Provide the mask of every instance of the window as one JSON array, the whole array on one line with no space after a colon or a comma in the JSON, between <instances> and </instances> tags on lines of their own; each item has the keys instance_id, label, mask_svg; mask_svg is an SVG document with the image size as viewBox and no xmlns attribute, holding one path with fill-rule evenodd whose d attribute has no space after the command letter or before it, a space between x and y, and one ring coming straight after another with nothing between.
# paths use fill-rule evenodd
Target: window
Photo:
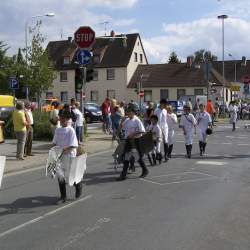
<instances>
[{"instance_id":1,"label":"window","mask_svg":"<svg viewBox=\"0 0 250 250\"><path fill-rule=\"evenodd\" d=\"M143 54L140 54L140 63L143 63Z\"/></svg>"},{"instance_id":2,"label":"window","mask_svg":"<svg viewBox=\"0 0 250 250\"><path fill-rule=\"evenodd\" d=\"M152 90L144 90L144 102L149 102L150 101L151 103L152 99Z\"/></svg>"},{"instance_id":3,"label":"window","mask_svg":"<svg viewBox=\"0 0 250 250\"><path fill-rule=\"evenodd\" d=\"M137 62L138 60L137 54L138 53L134 52L134 61Z\"/></svg>"},{"instance_id":4,"label":"window","mask_svg":"<svg viewBox=\"0 0 250 250\"><path fill-rule=\"evenodd\" d=\"M115 70L113 69L107 69L107 80L114 80L115 78Z\"/></svg>"},{"instance_id":5,"label":"window","mask_svg":"<svg viewBox=\"0 0 250 250\"><path fill-rule=\"evenodd\" d=\"M107 97L112 98L110 99L115 99L115 90L107 90Z\"/></svg>"},{"instance_id":6,"label":"window","mask_svg":"<svg viewBox=\"0 0 250 250\"><path fill-rule=\"evenodd\" d=\"M65 71L61 72L60 73L60 81L62 82L67 81L67 72Z\"/></svg>"},{"instance_id":7,"label":"window","mask_svg":"<svg viewBox=\"0 0 250 250\"><path fill-rule=\"evenodd\" d=\"M61 102L67 103L68 101L68 92L67 91L63 91L62 93L61 91Z\"/></svg>"},{"instance_id":8,"label":"window","mask_svg":"<svg viewBox=\"0 0 250 250\"><path fill-rule=\"evenodd\" d=\"M54 97L53 96L53 92L46 92L46 99Z\"/></svg>"},{"instance_id":9,"label":"window","mask_svg":"<svg viewBox=\"0 0 250 250\"><path fill-rule=\"evenodd\" d=\"M66 56L63 58L63 64L70 64L70 57Z\"/></svg>"},{"instance_id":10,"label":"window","mask_svg":"<svg viewBox=\"0 0 250 250\"><path fill-rule=\"evenodd\" d=\"M194 93L195 97L197 95L203 95L203 89L194 89Z\"/></svg>"},{"instance_id":11,"label":"window","mask_svg":"<svg viewBox=\"0 0 250 250\"><path fill-rule=\"evenodd\" d=\"M91 102L98 102L98 91L91 91Z\"/></svg>"},{"instance_id":12,"label":"window","mask_svg":"<svg viewBox=\"0 0 250 250\"><path fill-rule=\"evenodd\" d=\"M93 75L93 79L94 81L98 81L98 70L94 70Z\"/></svg>"},{"instance_id":13,"label":"window","mask_svg":"<svg viewBox=\"0 0 250 250\"><path fill-rule=\"evenodd\" d=\"M161 89L160 92L160 99L168 99L169 97L169 93L168 89Z\"/></svg>"},{"instance_id":14,"label":"window","mask_svg":"<svg viewBox=\"0 0 250 250\"><path fill-rule=\"evenodd\" d=\"M179 98L186 95L186 90L184 89L177 89L177 100L181 99Z\"/></svg>"}]
</instances>

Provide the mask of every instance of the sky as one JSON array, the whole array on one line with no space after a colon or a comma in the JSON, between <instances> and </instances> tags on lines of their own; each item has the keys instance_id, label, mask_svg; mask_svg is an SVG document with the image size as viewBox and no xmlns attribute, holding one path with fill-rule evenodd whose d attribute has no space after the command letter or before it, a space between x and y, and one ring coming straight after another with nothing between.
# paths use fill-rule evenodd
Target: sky
<instances>
[{"instance_id":1,"label":"sky","mask_svg":"<svg viewBox=\"0 0 250 250\"><path fill-rule=\"evenodd\" d=\"M217 15L227 14L229 18L225 20L225 60L233 59L228 54L232 55L234 59L241 59L242 56L250 57L250 0L42 0L2 0L0 12L0 40L9 45L8 55L16 54L19 47L25 48L25 23L27 22L30 27L34 26L38 18L31 18L34 16L52 12L55 13L55 17L42 17L42 25L41 32L46 38L45 47L49 41L64 40L73 35L79 26L90 26L96 32L96 36L101 36L105 34L105 26L108 35L112 29L116 34L139 33L148 59L149 63L166 63L171 52L175 51L180 59L185 62L187 57L200 49L210 50L214 54L221 60L222 56L222 21L217 19ZM29 44L31 37L28 37Z\"/></svg>"}]
</instances>

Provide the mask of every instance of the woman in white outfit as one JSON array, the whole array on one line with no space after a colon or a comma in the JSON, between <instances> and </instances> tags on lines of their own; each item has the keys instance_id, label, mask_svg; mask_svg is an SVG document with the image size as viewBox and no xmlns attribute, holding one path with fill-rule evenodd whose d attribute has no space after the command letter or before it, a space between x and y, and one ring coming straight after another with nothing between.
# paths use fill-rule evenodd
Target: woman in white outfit
<instances>
[{"instance_id":1,"label":"woman in white outfit","mask_svg":"<svg viewBox=\"0 0 250 250\"><path fill-rule=\"evenodd\" d=\"M182 116L181 115L180 126L181 129L182 127L185 138L185 142L187 155L186 156L187 158L191 158L192 147L193 141L193 130L197 123L197 122L194 116L190 113L191 111L190 106L186 105L184 105L184 112Z\"/></svg>"},{"instance_id":2,"label":"woman in white outfit","mask_svg":"<svg viewBox=\"0 0 250 250\"><path fill-rule=\"evenodd\" d=\"M235 102L232 102L230 106L229 107L230 119L230 123L234 125L233 126L232 131L235 131L236 129L237 115L238 111L238 107L237 107Z\"/></svg>"},{"instance_id":3,"label":"woman in white outfit","mask_svg":"<svg viewBox=\"0 0 250 250\"><path fill-rule=\"evenodd\" d=\"M173 149L173 144L174 132L175 134L174 128L178 121L177 122L177 117L175 113L173 113L173 109L171 105L170 105L168 106L167 107L167 116L168 132L168 155L167 153L168 158L171 158L171 154Z\"/></svg>"},{"instance_id":4,"label":"woman in white outfit","mask_svg":"<svg viewBox=\"0 0 250 250\"><path fill-rule=\"evenodd\" d=\"M205 106L204 104L200 104L199 107L199 111L196 115L197 124L199 129L199 140L200 156L202 156L205 152L206 145L207 143L206 141L207 137L207 133L206 133L209 126L211 129L212 124L212 120L210 115L209 113L205 111Z\"/></svg>"}]
</instances>

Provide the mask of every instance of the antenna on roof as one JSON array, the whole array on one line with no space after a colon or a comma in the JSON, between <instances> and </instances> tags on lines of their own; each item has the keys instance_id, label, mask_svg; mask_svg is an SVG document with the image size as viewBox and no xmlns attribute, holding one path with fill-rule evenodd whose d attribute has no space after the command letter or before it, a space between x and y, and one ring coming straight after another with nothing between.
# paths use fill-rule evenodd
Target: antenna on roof
<instances>
[{"instance_id":1,"label":"antenna on roof","mask_svg":"<svg viewBox=\"0 0 250 250\"><path fill-rule=\"evenodd\" d=\"M63 29L61 27L61 34L60 35L62 40L63 38Z\"/></svg>"},{"instance_id":2,"label":"antenna on roof","mask_svg":"<svg viewBox=\"0 0 250 250\"><path fill-rule=\"evenodd\" d=\"M104 36L108 35L106 34L107 32L107 25L111 23L109 21L105 21L100 23L99 24L104 26L104 30L105 32Z\"/></svg>"}]
</instances>

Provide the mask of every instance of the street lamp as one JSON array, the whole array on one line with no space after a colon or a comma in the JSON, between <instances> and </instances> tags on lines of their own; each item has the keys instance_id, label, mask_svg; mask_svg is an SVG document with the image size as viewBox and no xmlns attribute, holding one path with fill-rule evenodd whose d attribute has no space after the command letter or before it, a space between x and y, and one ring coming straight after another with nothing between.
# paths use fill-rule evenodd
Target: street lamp
<instances>
[{"instance_id":1,"label":"street lamp","mask_svg":"<svg viewBox=\"0 0 250 250\"><path fill-rule=\"evenodd\" d=\"M26 66L28 65L28 56L27 51L28 43L27 45L28 41L28 37L27 39L28 33L28 20L31 19L42 17L52 17L56 15L53 13L46 13L44 14L33 16L31 16L27 21L26 19L25 26L25 54L26 52L25 56ZM26 89L26 98L28 101L28 89ZM27 86L26 88L28 88Z\"/></svg>"},{"instance_id":2,"label":"street lamp","mask_svg":"<svg viewBox=\"0 0 250 250\"><path fill-rule=\"evenodd\" d=\"M222 20L222 68L223 84L223 112L225 115L225 100L224 96L225 80L225 72L224 57L224 20L228 18L228 15L220 15L219 14L218 19Z\"/></svg>"}]
</instances>

